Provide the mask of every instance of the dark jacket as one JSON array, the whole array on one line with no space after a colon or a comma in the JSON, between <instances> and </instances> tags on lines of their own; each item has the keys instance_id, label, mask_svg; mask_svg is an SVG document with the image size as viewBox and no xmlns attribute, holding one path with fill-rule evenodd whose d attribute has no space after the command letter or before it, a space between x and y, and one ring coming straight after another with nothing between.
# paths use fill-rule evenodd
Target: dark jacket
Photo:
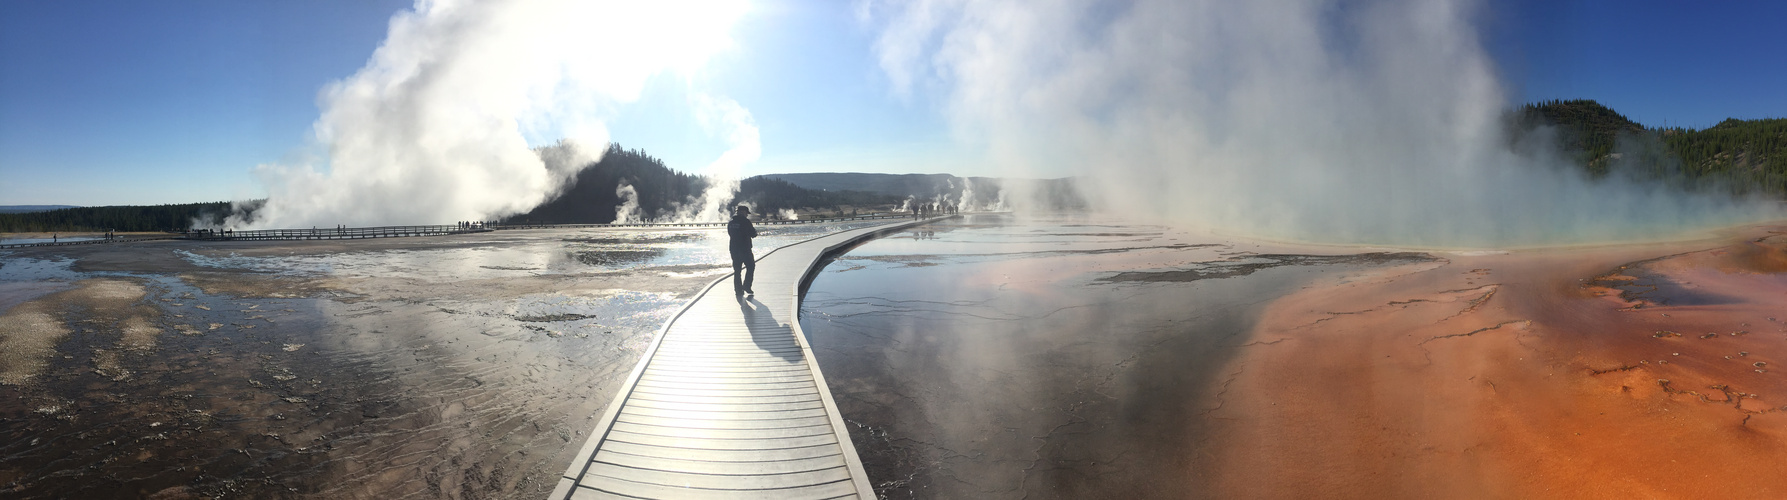
<instances>
[{"instance_id":1,"label":"dark jacket","mask_svg":"<svg viewBox=\"0 0 1787 500\"><path fill-rule=\"evenodd\" d=\"M746 216L734 216L728 223L728 232L730 239L729 249L733 251L750 251L752 247L751 238L755 238L758 234L753 225Z\"/></svg>"}]
</instances>

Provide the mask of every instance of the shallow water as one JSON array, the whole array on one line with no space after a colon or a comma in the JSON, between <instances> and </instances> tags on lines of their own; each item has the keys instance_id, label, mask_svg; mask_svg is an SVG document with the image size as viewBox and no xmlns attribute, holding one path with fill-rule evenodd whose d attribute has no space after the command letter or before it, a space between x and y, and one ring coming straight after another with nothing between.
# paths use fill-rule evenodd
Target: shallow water
<instances>
[{"instance_id":1,"label":"shallow water","mask_svg":"<svg viewBox=\"0 0 1787 500\"><path fill-rule=\"evenodd\" d=\"M164 498L538 498L548 493L653 334L694 292L730 270L723 230L588 229L584 230L521 230L442 237L310 242L157 242L15 250L0 254L0 325L10 335L26 319L53 338L42 369L18 384L0 385L0 466L0 496L26 498L109 498L160 495ZM761 227L756 252L863 223ZM102 300L103 290L141 290L140 297Z\"/></svg>"},{"instance_id":2,"label":"shallow water","mask_svg":"<svg viewBox=\"0 0 1787 500\"><path fill-rule=\"evenodd\" d=\"M0 314L15 306L40 296L70 288L73 281L83 276L69 269L73 259L64 259L6 258L0 253Z\"/></svg>"},{"instance_id":3,"label":"shallow water","mask_svg":"<svg viewBox=\"0 0 1787 500\"><path fill-rule=\"evenodd\" d=\"M831 262L809 288L801 321L879 495L896 498L1194 498L1208 495L1201 444L1207 437L1198 416L1220 405L1221 368L1248 333L1261 306L1313 279L1420 256L1381 257L1291 255L1168 228L1081 216L1027 218L975 215L914 229L863 244Z\"/></svg>"}]
</instances>

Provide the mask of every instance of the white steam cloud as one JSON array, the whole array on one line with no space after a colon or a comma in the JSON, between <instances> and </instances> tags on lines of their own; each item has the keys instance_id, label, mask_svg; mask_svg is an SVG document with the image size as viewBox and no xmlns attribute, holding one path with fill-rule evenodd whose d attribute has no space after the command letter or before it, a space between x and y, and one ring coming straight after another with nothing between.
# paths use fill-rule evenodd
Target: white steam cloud
<instances>
[{"instance_id":1,"label":"white steam cloud","mask_svg":"<svg viewBox=\"0 0 1787 500\"><path fill-rule=\"evenodd\" d=\"M623 203L616 207L616 215L613 224L634 224L646 221L639 205L637 191L632 185L623 181L617 187L615 192L617 197Z\"/></svg>"},{"instance_id":2,"label":"white steam cloud","mask_svg":"<svg viewBox=\"0 0 1787 500\"><path fill-rule=\"evenodd\" d=\"M759 131L750 112L731 99L697 95L693 99L698 120L703 128L725 141L729 149L703 170L708 185L696 201L682 206L675 217L676 222L712 222L729 220L730 214L724 205L737 193L743 167L759 159L761 152Z\"/></svg>"},{"instance_id":3,"label":"white steam cloud","mask_svg":"<svg viewBox=\"0 0 1787 500\"><path fill-rule=\"evenodd\" d=\"M223 225L236 228L449 223L456 220L486 220L523 212L553 197L579 169L599 159L609 140L603 119L617 106L637 100L649 77L671 71L691 72L730 43L727 33L744 8L741 1L418 0L414 7L392 17L387 38L358 73L325 87L319 100L323 111L314 127L316 138L328 153L325 165L263 165L255 171L268 190L268 201L247 220L235 215ZM728 153L723 171L736 176L737 164L757 158L755 127L726 137L737 154ZM728 99L691 93L726 110L726 122L750 123L750 114ZM549 141L566 139L546 149L530 146L530 139Z\"/></svg>"},{"instance_id":4,"label":"white steam cloud","mask_svg":"<svg viewBox=\"0 0 1787 500\"><path fill-rule=\"evenodd\" d=\"M880 31L876 52L896 94L938 92L958 138L982 148L1007 175L1030 177L1082 176L1095 205L1134 216L1264 236L1310 240L1449 246L1491 246L1644 238L1781 216L1779 208L1753 200L1696 194L1622 179L1591 181L1561 159L1511 151L1500 119L1510 104L1473 23L1481 6L1469 0L1390 0L1347 2L1316 0L1137 0L1130 2L1085 2L1066 0L919 0L859 3L861 17Z\"/></svg>"}]
</instances>

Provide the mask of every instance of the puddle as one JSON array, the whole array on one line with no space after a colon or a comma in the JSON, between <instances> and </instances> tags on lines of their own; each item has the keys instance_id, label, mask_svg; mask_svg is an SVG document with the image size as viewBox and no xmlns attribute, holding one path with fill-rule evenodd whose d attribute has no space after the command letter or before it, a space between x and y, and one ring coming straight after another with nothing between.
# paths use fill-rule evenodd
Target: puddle
<instances>
[{"instance_id":1,"label":"puddle","mask_svg":"<svg viewBox=\"0 0 1787 500\"><path fill-rule=\"evenodd\" d=\"M72 288L75 280L84 276L69 269L75 260L69 259L42 259L19 257L7 257L0 253L0 314L4 314L18 305L42 296Z\"/></svg>"}]
</instances>

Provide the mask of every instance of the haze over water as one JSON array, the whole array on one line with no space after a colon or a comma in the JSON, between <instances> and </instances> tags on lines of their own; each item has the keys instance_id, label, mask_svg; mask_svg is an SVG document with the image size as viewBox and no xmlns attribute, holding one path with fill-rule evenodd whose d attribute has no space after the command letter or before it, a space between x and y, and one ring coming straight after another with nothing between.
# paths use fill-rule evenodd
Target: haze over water
<instances>
[{"instance_id":1,"label":"haze over water","mask_svg":"<svg viewBox=\"0 0 1787 500\"><path fill-rule=\"evenodd\" d=\"M1212 496L1207 425L1201 416L1217 405L1226 362L1246 342L1263 304L1313 280L1385 265L1428 260L1417 254L1360 258L1332 248L1315 255L1279 254L1271 247L1110 217L1064 214L1031 217L988 214L920 226L860 246L830 262L814 282L802 310L803 323L879 494L892 498L1081 498L1092 496L1179 498Z\"/></svg>"}]
</instances>

